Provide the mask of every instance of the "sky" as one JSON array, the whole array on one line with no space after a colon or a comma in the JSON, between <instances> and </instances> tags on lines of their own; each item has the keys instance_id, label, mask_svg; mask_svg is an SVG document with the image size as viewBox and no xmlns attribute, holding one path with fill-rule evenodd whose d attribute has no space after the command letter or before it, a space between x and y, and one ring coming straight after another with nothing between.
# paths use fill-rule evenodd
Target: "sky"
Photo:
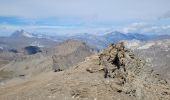
<instances>
[{"instance_id":1,"label":"sky","mask_svg":"<svg viewBox=\"0 0 170 100\"><path fill-rule=\"evenodd\" d=\"M120 31L126 33L133 33L133 32L145 34L170 34L170 0L0 0L0 35L7 35L11 34L15 30L23 29L30 32L41 33L52 35L59 34L72 34L86 32L94 34L101 34L110 31Z\"/></svg>"}]
</instances>

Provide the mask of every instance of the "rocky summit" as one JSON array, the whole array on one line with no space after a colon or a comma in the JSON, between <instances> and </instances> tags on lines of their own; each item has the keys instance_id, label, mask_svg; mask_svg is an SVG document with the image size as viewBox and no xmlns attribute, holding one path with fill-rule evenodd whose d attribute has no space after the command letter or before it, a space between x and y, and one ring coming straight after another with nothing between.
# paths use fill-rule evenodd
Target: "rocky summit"
<instances>
[{"instance_id":1,"label":"rocky summit","mask_svg":"<svg viewBox=\"0 0 170 100\"><path fill-rule=\"evenodd\" d=\"M154 74L152 68L143 61L139 59L129 50L124 47L124 43L120 43L116 44L111 44L108 48L104 49L101 53L93 55L89 57L86 57L85 61L82 62L73 67L71 67L63 71L55 72L51 71L51 72L44 73L29 80L24 81L20 82L16 82L12 84L4 85L0 87L0 100L59 100L170 100L170 86L167 80L161 78L158 74Z\"/></svg>"},{"instance_id":2,"label":"rocky summit","mask_svg":"<svg viewBox=\"0 0 170 100\"><path fill-rule=\"evenodd\" d=\"M118 93L130 96L134 98L136 100L161 100L159 99L168 100L170 96L170 94L169 85L166 80L161 78L157 73L156 76L153 72L153 69L144 62L137 58L135 56L132 52L126 49L125 48L123 41L122 43L116 44L117 45L112 44L100 54L97 57L99 61L99 66L86 68L88 69L86 70L90 72L90 73L94 73L98 72L102 70L104 72L104 76L103 77L107 79L105 80L109 80L108 83L109 85L110 83L111 88L114 88Z\"/></svg>"}]
</instances>

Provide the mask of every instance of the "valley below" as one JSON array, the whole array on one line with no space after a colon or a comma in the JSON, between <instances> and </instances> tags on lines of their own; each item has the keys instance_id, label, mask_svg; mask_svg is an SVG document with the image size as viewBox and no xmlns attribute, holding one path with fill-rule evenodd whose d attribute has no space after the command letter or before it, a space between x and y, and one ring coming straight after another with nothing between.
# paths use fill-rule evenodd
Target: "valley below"
<instances>
[{"instance_id":1,"label":"valley below","mask_svg":"<svg viewBox=\"0 0 170 100\"><path fill-rule=\"evenodd\" d=\"M58 41L47 38L40 38L29 35L31 34L23 30L14 32L10 37L3 37L0 41L0 100L170 100L170 62L170 39L166 38L158 38L143 40L145 37L142 35L132 34L128 36L117 32L105 36L105 39L99 37L91 38L94 36L83 38L84 34L81 36L74 36ZM22 42L22 45L18 44Z\"/></svg>"}]
</instances>

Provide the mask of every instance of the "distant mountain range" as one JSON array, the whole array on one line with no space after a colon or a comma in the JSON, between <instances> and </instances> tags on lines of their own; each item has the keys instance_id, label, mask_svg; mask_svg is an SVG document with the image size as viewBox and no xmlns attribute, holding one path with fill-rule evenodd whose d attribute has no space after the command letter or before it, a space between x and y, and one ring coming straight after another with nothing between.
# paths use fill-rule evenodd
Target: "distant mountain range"
<instances>
[{"instance_id":1,"label":"distant mountain range","mask_svg":"<svg viewBox=\"0 0 170 100\"><path fill-rule=\"evenodd\" d=\"M10 38L31 38L44 39L42 38L47 39L51 39L54 37L43 34L38 34L27 32L23 30L18 30L16 31L15 32L11 34Z\"/></svg>"},{"instance_id":2,"label":"distant mountain range","mask_svg":"<svg viewBox=\"0 0 170 100\"><path fill-rule=\"evenodd\" d=\"M9 100L16 99L24 100L25 98L29 98L37 100L60 99L60 100L73 99L108 100L112 99L114 100L118 98L122 100L154 100L152 99L170 100L170 93L169 89L170 85L169 65L170 57L170 40L169 35L163 35L159 36L155 35L146 35L135 33L130 33L126 34L116 31L101 35L96 35L85 33L66 36L57 36L53 37L46 35L37 34L26 32L22 30L14 32L10 37L0 37L0 89L1 87L0 96L0 100L9 99ZM102 50L104 51L98 53L91 49L92 47L96 50L103 48L111 43L115 43L120 41L124 41L124 43L113 44ZM6 48L7 52L3 52ZM169 80L164 79L164 77L169 79ZM139 58L145 59L143 61Z\"/></svg>"},{"instance_id":3,"label":"distant mountain range","mask_svg":"<svg viewBox=\"0 0 170 100\"><path fill-rule=\"evenodd\" d=\"M51 40L46 36L44 35L40 37L40 35L38 35L24 31L25 30L18 30L20 31L15 31L11 36L7 37L0 37L0 48L5 51L14 50L18 51L22 51L25 47L30 46L36 46L42 48L50 48L56 45L58 42Z\"/></svg>"},{"instance_id":4,"label":"distant mountain range","mask_svg":"<svg viewBox=\"0 0 170 100\"><path fill-rule=\"evenodd\" d=\"M108 44L112 43L116 43L120 41L127 40L136 40L145 41L158 39L165 39L170 38L170 35L147 35L136 33L122 33L117 31L109 32L111 33L106 33L102 35L96 35L87 33L83 33L72 35L67 35L69 36L64 35L50 36L49 35L41 34L30 33L23 30L16 30L11 36L7 37L0 37L0 44L1 48L5 45L3 44L7 44L13 47L14 45L18 45L18 44L23 47L26 46L30 46L47 47L45 46L49 47L52 45L63 42L63 41L71 39L75 40L79 40L84 42L91 47L95 49L102 49L108 46Z\"/></svg>"},{"instance_id":5,"label":"distant mountain range","mask_svg":"<svg viewBox=\"0 0 170 100\"><path fill-rule=\"evenodd\" d=\"M71 36L69 37L64 38L67 39L74 39L82 41L95 48L102 49L106 47L111 43L115 43L125 40L136 40L145 41L159 39L167 39L169 38L170 40L170 35L147 35L136 33L123 33L116 31L115 31L102 35L96 35L85 33L80 34Z\"/></svg>"}]
</instances>

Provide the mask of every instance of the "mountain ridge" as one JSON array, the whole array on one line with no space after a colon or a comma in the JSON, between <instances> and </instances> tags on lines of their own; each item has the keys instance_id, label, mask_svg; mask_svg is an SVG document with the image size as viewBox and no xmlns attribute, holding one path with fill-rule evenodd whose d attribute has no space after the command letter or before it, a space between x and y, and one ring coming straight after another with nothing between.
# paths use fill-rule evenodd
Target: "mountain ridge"
<instances>
[{"instance_id":1,"label":"mountain ridge","mask_svg":"<svg viewBox=\"0 0 170 100\"><path fill-rule=\"evenodd\" d=\"M91 100L118 100L116 99L123 100L166 100L170 99L170 87L169 83L165 80L159 77L159 75L154 74L152 68L145 63L139 59L135 57L133 53L125 48L123 43L118 44L112 44L101 52L86 58L85 61L81 62L77 65L66 70L58 72L50 72L44 73L30 80L19 82L21 83L11 84L8 88L7 86L1 89L0 94L0 99L5 100L11 100L16 98L20 100L31 98L37 100L47 100L58 99L63 100L67 99L70 100L75 99L82 100L86 99Z\"/></svg>"}]
</instances>

